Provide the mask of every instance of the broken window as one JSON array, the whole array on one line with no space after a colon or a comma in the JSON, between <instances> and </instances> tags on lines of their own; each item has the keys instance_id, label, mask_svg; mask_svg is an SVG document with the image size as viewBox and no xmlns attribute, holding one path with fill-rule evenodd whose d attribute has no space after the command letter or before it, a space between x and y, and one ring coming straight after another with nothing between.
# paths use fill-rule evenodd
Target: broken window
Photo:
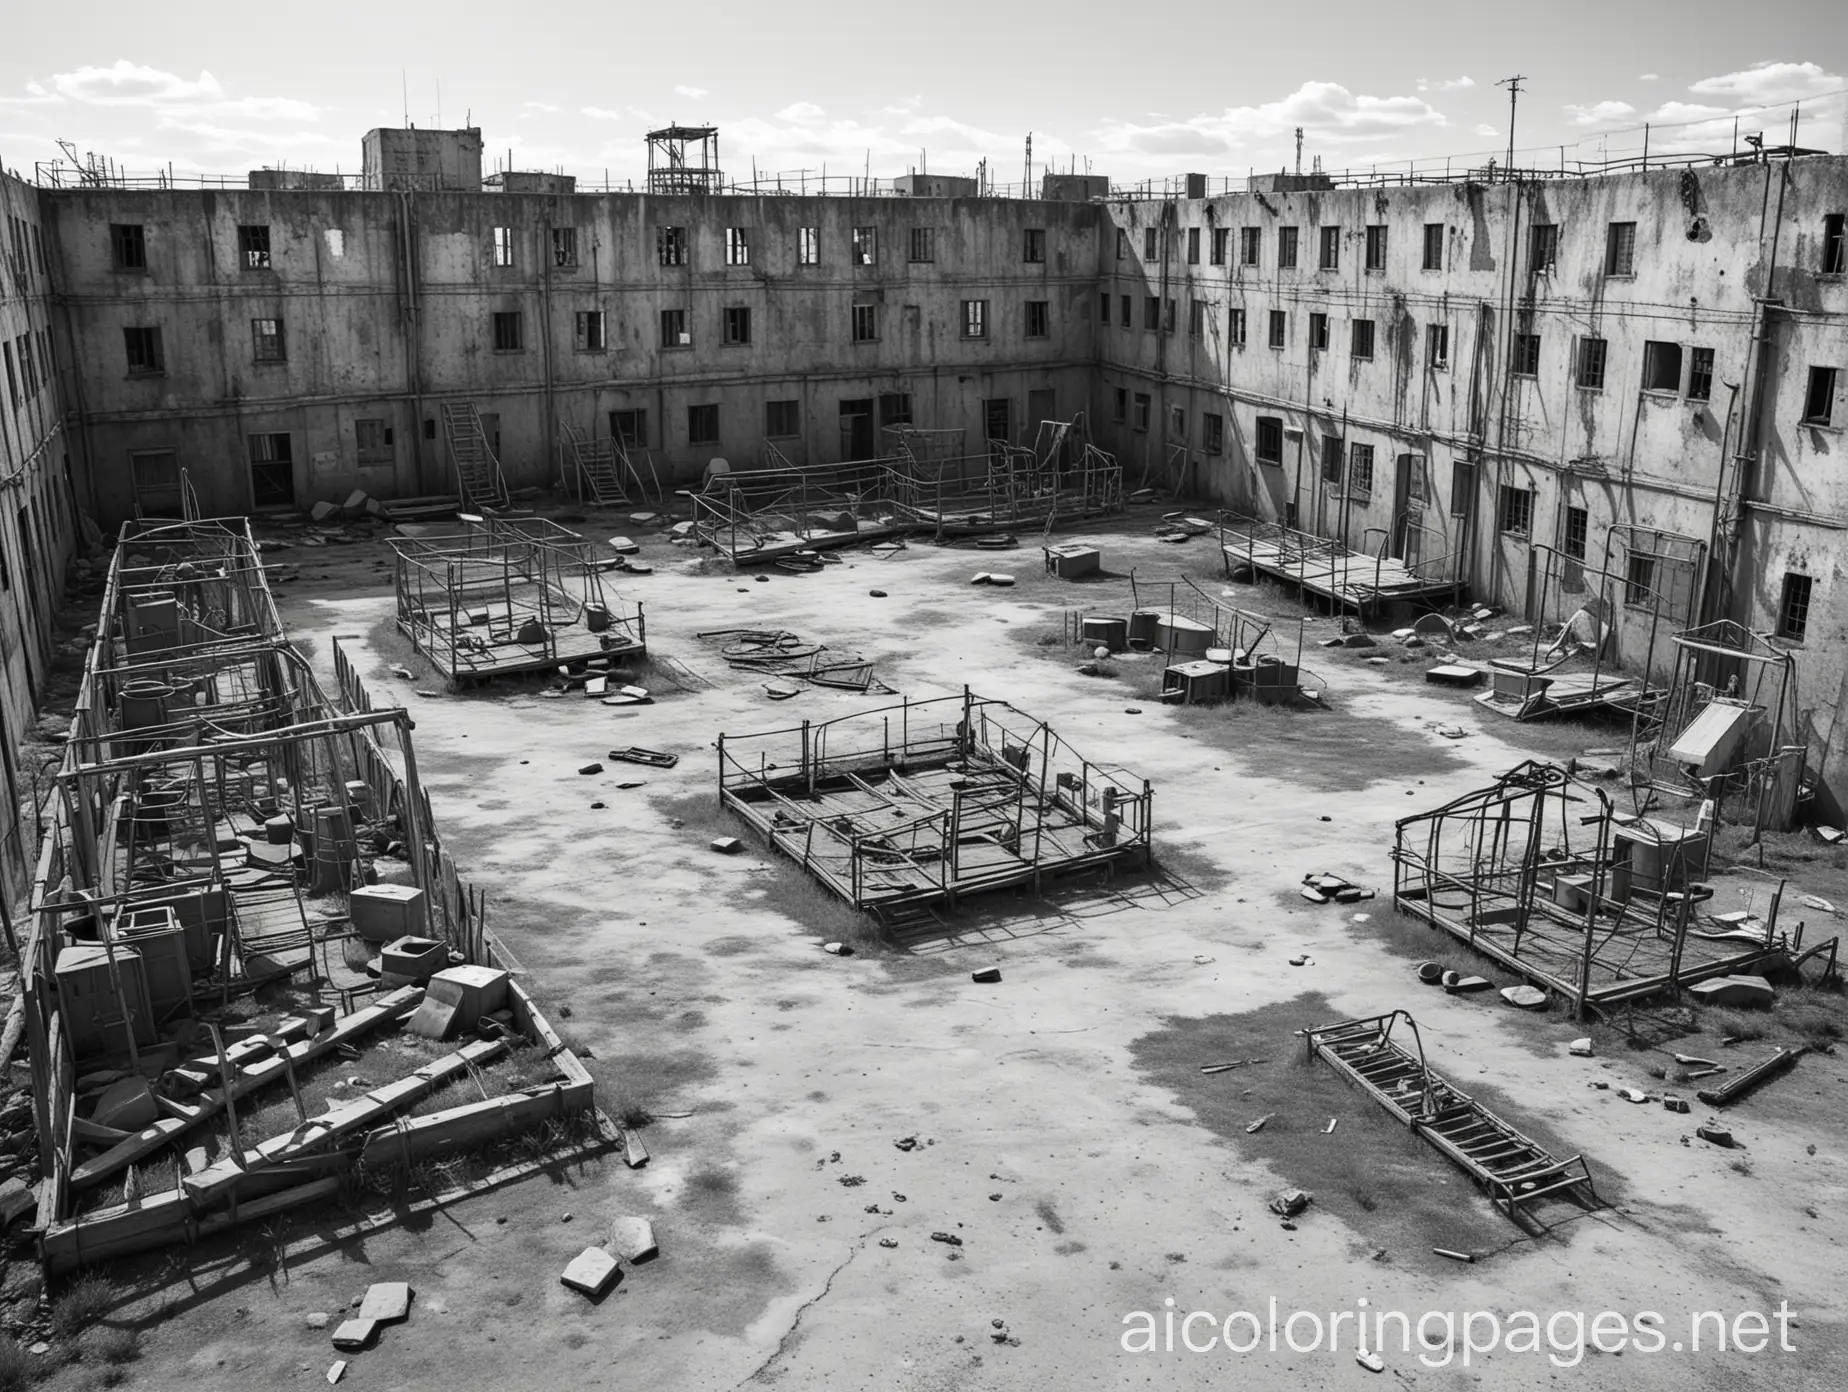
<instances>
[{"instance_id":1,"label":"broken window","mask_svg":"<svg viewBox=\"0 0 1848 1392\"><path fill-rule=\"evenodd\" d=\"M578 264L577 231L576 227L553 227L551 231L551 241L554 266L560 268L572 268Z\"/></svg>"},{"instance_id":2,"label":"broken window","mask_svg":"<svg viewBox=\"0 0 1848 1392\"><path fill-rule=\"evenodd\" d=\"M1691 351L1687 396L1689 400L1704 401L1710 400L1714 368L1714 349L1695 346Z\"/></svg>"},{"instance_id":3,"label":"broken window","mask_svg":"<svg viewBox=\"0 0 1848 1392\"><path fill-rule=\"evenodd\" d=\"M1341 436L1326 434L1322 437L1320 458L1322 479L1331 484L1338 484L1342 479L1344 446Z\"/></svg>"},{"instance_id":4,"label":"broken window","mask_svg":"<svg viewBox=\"0 0 1848 1392\"><path fill-rule=\"evenodd\" d=\"M1426 271L1438 271L1443 269L1443 258L1445 239L1445 225L1441 223L1428 223L1423 226L1423 246L1422 269Z\"/></svg>"},{"instance_id":5,"label":"broken window","mask_svg":"<svg viewBox=\"0 0 1848 1392\"><path fill-rule=\"evenodd\" d=\"M1582 507L1566 506L1561 547L1562 554L1573 564L1566 577L1568 581L1579 581L1582 586L1582 574L1577 567L1586 560L1588 539L1588 510Z\"/></svg>"},{"instance_id":6,"label":"broken window","mask_svg":"<svg viewBox=\"0 0 1848 1392\"><path fill-rule=\"evenodd\" d=\"M259 225L239 225L238 230L240 261L244 270L271 270L270 228L267 224Z\"/></svg>"},{"instance_id":7,"label":"broken window","mask_svg":"<svg viewBox=\"0 0 1848 1392\"><path fill-rule=\"evenodd\" d=\"M1224 445L1224 417L1214 413L1203 413L1203 450L1208 454L1217 455L1223 453Z\"/></svg>"},{"instance_id":8,"label":"broken window","mask_svg":"<svg viewBox=\"0 0 1848 1392\"><path fill-rule=\"evenodd\" d=\"M249 461L252 490L252 506L258 508L292 506L294 501L291 436L286 432L248 435Z\"/></svg>"},{"instance_id":9,"label":"broken window","mask_svg":"<svg viewBox=\"0 0 1848 1392\"><path fill-rule=\"evenodd\" d=\"M1268 328L1268 346L1273 349L1282 349L1286 346L1287 336L1287 315L1285 311L1272 309L1269 313Z\"/></svg>"},{"instance_id":10,"label":"broken window","mask_svg":"<svg viewBox=\"0 0 1848 1392\"><path fill-rule=\"evenodd\" d=\"M1102 327L1108 328L1110 324L1110 298L1108 294L1100 294L1098 298L1099 314L1099 321Z\"/></svg>"},{"instance_id":11,"label":"broken window","mask_svg":"<svg viewBox=\"0 0 1848 1392\"><path fill-rule=\"evenodd\" d=\"M1207 305L1204 300L1194 299L1190 304L1189 334L1192 338L1203 338Z\"/></svg>"},{"instance_id":12,"label":"broken window","mask_svg":"<svg viewBox=\"0 0 1848 1392\"><path fill-rule=\"evenodd\" d=\"M1212 234L1210 257L1212 265L1222 265L1226 264L1229 243L1230 229L1226 228L1214 228Z\"/></svg>"},{"instance_id":13,"label":"broken window","mask_svg":"<svg viewBox=\"0 0 1848 1392\"><path fill-rule=\"evenodd\" d=\"M1577 365L1576 382L1581 389L1601 390L1604 386L1608 343L1602 338L1587 337L1580 340Z\"/></svg>"},{"instance_id":14,"label":"broken window","mask_svg":"<svg viewBox=\"0 0 1848 1392\"><path fill-rule=\"evenodd\" d=\"M725 232L725 264L732 266L744 266L750 263L749 229L741 227L726 227Z\"/></svg>"},{"instance_id":15,"label":"broken window","mask_svg":"<svg viewBox=\"0 0 1848 1392\"><path fill-rule=\"evenodd\" d=\"M1498 518L1498 529L1504 533L1526 537L1531 530L1534 494L1532 490L1504 484L1500 490Z\"/></svg>"},{"instance_id":16,"label":"broken window","mask_svg":"<svg viewBox=\"0 0 1848 1392\"><path fill-rule=\"evenodd\" d=\"M1168 414L1168 435L1170 439L1179 440L1184 440L1186 436L1185 409L1177 404L1170 404Z\"/></svg>"},{"instance_id":17,"label":"broken window","mask_svg":"<svg viewBox=\"0 0 1848 1392\"><path fill-rule=\"evenodd\" d=\"M851 310L851 333L853 342L871 342L877 340L877 305L869 303L853 304Z\"/></svg>"},{"instance_id":18,"label":"broken window","mask_svg":"<svg viewBox=\"0 0 1848 1392\"><path fill-rule=\"evenodd\" d=\"M1844 213L1825 214L1820 271L1824 275L1837 275L1848 273L1848 230L1845 226Z\"/></svg>"},{"instance_id":19,"label":"broken window","mask_svg":"<svg viewBox=\"0 0 1848 1392\"><path fill-rule=\"evenodd\" d=\"M1650 556L1632 553L1628 557L1625 577L1624 604L1629 607L1652 607L1655 602L1654 575L1655 559Z\"/></svg>"},{"instance_id":20,"label":"broken window","mask_svg":"<svg viewBox=\"0 0 1848 1392\"><path fill-rule=\"evenodd\" d=\"M1635 236L1637 224L1633 222L1611 222L1608 226L1604 274L1612 278L1634 275Z\"/></svg>"},{"instance_id":21,"label":"broken window","mask_svg":"<svg viewBox=\"0 0 1848 1392\"><path fill-rule=\"evenodd\" d=\"M15 410L20 406L21 400L13 358L11 344L0 343L0 356L3 356L10 405Z\"/></svg>"},{"instance_id":22,"label":"broken window","mask_svg":"<svg viewBox=\"0 0 1848 1392\"><path fill-rule=\"evenodd\" d=\"M605 316L602 311L578 311L575 317L575 338L576 350L580 352L600 352L606 349Z\"/></svg>"},{"instance_id":23,"label":"broken window","mask_svg":"<svg viewBox=\"0 0 1848 1392\"><path fill-rule=\"evenodd\" d=\"M1254 267L1260 265L1261 247L1261 227L1241 227L1240 232L1240 265Z\"/></svg>"},{"instance_id":24,"label":"broken window","mask_svg":"<svg viewBox=\"0 0 1848 1392\"><path fill-rule=\"evenodd\" d=\"M623 409L610 412L612 435L626 448L646 448L648 444L647 411L643 409Z\"/></svg>"},{"instance_id":25,"label":"broken window","mask_svg":"<svg viewBox=\"0 0 1848 1392\"><path fill-rule=\"evenodd\" d=\"M1455 459L1453 463L1449 512L1452 517L1465 518L1469 516L1475 489L1475 464L1467 459Z\"/></svg>"},{"instance_id":26,"label":"broken window","mask_svg":"<svg viewBox=\"0 0 1848 1392\"><path fill-rule=\"evenodd\" d=\"M657 226L657 256L659 264L665 266L679 266L687 263L687 237L685 228L677 226Z\"/></svg>"},{"instance_id":27,"label":"broken window","mask_svg":"<svg viewBox=\"0 0 1848 1392\"><path fill-rule=\"evenodd\" d=\"M152 375L164 372L164 358L162 349L161 330L157 327L124 327L126 363L129 375Z\"/></svg>"},{"instance_id":28,"label":"broken window","mask_svg":"<svg viewBox=\"0 0 1848 1392\"><path fill-rule=\"evenodd\" d=\"M660 341L663 348L691 347L690 333L687 328L686 313L685 309L663 309L659 314L660 332Z\"/></svg>"},{"instance_id":29,"label":"broken window","mask_svg":"<svg viewBox=\"0 0 1848 1392\"><path fill-rule=\"evenodd\" d=\"M1311 312L1309 316L1309 347L1314 351L1327 351L1329 344L1329 316L1323 312Z\"/></svg>"},{"instance_id":30,"label":"broken window","mask_svg":"<svg viewBox=\"0 0 1848 1392\"><path fill-rule=\"evenodd\" d=\"M1443 324L1428 324L1427 329L1427 363L1432 370L1445 370L1448 366L1448 326Z\"/></svg>"},{"instance_id":31,"label":"broken window","mask_svg":"<svg viewBox=\"0 0 1848 1392\"><path fill-rule=\"evenodd\" d=\"M1298 228L1294 226L1278 228L1278 268L1283 269L1295 269L1298 263Z\"/></svg>"},{"instance_id":32,"label":"broken window","mask_svg":"<svg viewBox=\"0 0 1848 1392\"><path fill-rule=\"evenodd\" d=\"M882 428L912 424L911 396L907 391L897 393L881 393L878 398L878 416Z\"/></svg>"},{"instance_id":33,"label":"broken window","mask_svg":"<svg viewBox=\"0 0 1848 1392\"><path fill-rule=\"evenodd\" d=\"M1120 423L1126 421L1128 406L1128 391L1123 388L1115 388L1113 395L1113 420Z\"/></svg>"},{"instance_id":34,"label":"broken window","mask_svg":"<svg viewBox=\"0 0 1848 1392\"><path fill-rule=\"evenodd\" d=\"M988 301L979 299L962 301L961 321L962 325L962 336L967 339L980 339L986 337L986 329Z\"/></svg>"},{"instance_id":35,"label":"broken window","mask_svg":"<svg viewBox=\"0 0 1848 1392\"><path fill-rule=\"evenodd\" d=\"M515 264L514 253L513 228L498 226L492 229L492 264L497 267L511 267Z\"/></svg>"},{"instance_id":36,"label":"broken window","mask_svg":"<svg viewBox=\"0 0 1848 1392\"><path fill-rule=\"evenodd\" d=\"M877 228L872 226L862 226L853 228L852 234L853 264L867 266L877 264Z\"/></svg>"},{"instance_id":37,"label":"broken window","mask_svg":"<svg viewBox=\"0 0 1848 1392\"><path fill-rule=\"evenodd\" d=\"M1365 262L1365 269L1370 272L1383 272L1386 266L1387 226L1383 225L1368 225L1366 229Z\"/></svg>"},{"instance_id":38,"label":"broken window","mask_svg":"<svg viewBox=\"0 0 1848 1392\"><path fill-rule=\"evenodd\" d=\"M1245 346L1247 329L1246 312L1243 308L1233 308L1229 310L1228 329L1228 342L1232 346L1241 348Z\"/></svg>"},{"instance_id":39,"label":"broken window","mask_svg":"<svg viewBox=\"0 0 1848 1392\"><path fill-rule=\"evenodd\" d=\"M717 445L720 441L719 408L716 403L691 405L687 408L688 438L689 445Z\"/></svg>"},{"instance_id":40,"label":"broken window","mask_svg":"<svg viewBox=\"0 0 1848 1392\"><path fill-rule=\"evenodd\" d=\"M910 229L909 248L909 261L913 263L928 263L934 261L934 227L914 227Z\"/></svg>"},{"instance_id":41,"label":"broken window","mask_svg":"<svg viewBox=\"0 0 1848 1392\"><path fill-rule=\"evenodd\" d=\"M1187 232L1187 265L1199 265L1201 244L1200 229L1196 227L1190 227Z\"/></svg>"},{"instance_id":42,"label":"broken window","mask_svg":"<svg viewBox=\"0 0 1848 1392\"><path fill-rule=\"evenodd\" d=\"M146 270L145 232L144 226L137 224L111 224L110 228L113 263L115 270Z\"/></svg>"},{"instance_id":43,"label":"broken window","mask_svg":"<svg viewBox=\"0 0 1848 1392\"><path fill-rule=\"evenodd\" d=\"M1510 371L1514 376L1537 377L1540 357L1540 335L1530 333L1515 333L1512 338Z\"/></svg>"},{"instance_id":44,"label":"broken window","mask_svg":"<svg viewBox=\"0 0 1848 1392\"><path fill-rule=\"evenodd\" d=\"M1535 276L1549 273L1556 263L1559 227L1554 223L1536 223L1530 227L1529 244L1529 274Z\"/></svg>"},{"instance_id":45,"label":"broken window","mask_svg":"<svg viewBox=\"0 0 1848 1392\"><path fill-rule=\"evenodd\" d=\"M1144 302L1144 322L1143 326L1145 331L1153 332L1159 330L1160 316L1160 302L1159 297L1147 296Z\"/></svg>"},{"instance_id":46,"label":"broken window","mask_svg":"<svg viewBox=\"0 0 1848 1392\"><path fill-rule=\"evenodd\" d=\"M1123 328L1130 328L1133 322L1132 313L1132 296L1123 293L1120 297L1120 323Z\"/></svg>"},{"instance_id":47,"label":"broken window","mask_svg":"<svg viewBox=\"0 0 1848 1392\"><path fill-rule=\"evenodd\" d=\"M1780 638L1794 642L1804 642L1813 584L1812 577L1798 572L1787 572L1784 578L1778 616L1777 634Z\"/></svg>"},{"instance_id":48,"label":"broken window","mask_svg":"<svg viewBox=\"0 0 1848 1392\"><path fill-rule=\"evenodd\" d=\"M1167 334L1174 334L1176 326L1176 302L1172 297L1165 300L1163 316L1162 331Z\"/></svg>"},{"instance_id":49,"label":"broken window","mask_svg":"<svg viewBox=\"0 0 1848 1392\"><path fill-rule=\"evenodd\" d=\"M1149 427L1151 400L1150 394L1137 392L1134 396L1134 415L1132 423L1134 429L1145 433Z\"/></svg>"},{"instance_id":50,"label":"broken window","mask_svg":"<svg viewBox=\"0 0 1848 1392\"><path fill-rule=\"evenodd\" d=\"M1375 321L1368 319L1357 319L1352 322L1351 341L1351 355L1356 360L1372 360L1375 352Z\"/></svg>"},{"instance_id":51,"label":"broken window","mask_svg":"<svg viewBox=\"0 0 1848 1392\"><path fill-rule=\"evenodd\" d=\"M254 359L257 363L279 363L286 361L286 349L283 324L280 319L268 318L252 319Z\"/></svg>"},{"instance_id":52,"label":"broken window","mask_svg":"<svg viewBox=\"0 0 1848 1392\"><path fill-rule=\"evenodd\" d=\"M501 352L521 351L523 345L523 324L521 311L503 311L492 313L492 335L494 351Z\"/></svg>"},{"instance_id":53,"label":"broken window","mask_svg":"<svg viewBox=\"0 0 1848 1392\"><path fill-rule=\"evenodd\" d=\"M1375 450L1371 444L1353 443L1349 445L1348 462L1348 494L1352 497L1365 498L1370 497L1373 485Z\"/></svg>"},{"instance_id":54,"label":"broken window","mask_svg":"<svg viewBox=\"0 0 1848 1392\"><path fill-rule=\"evenodd\" d=\"M1678 343L1651 340L1644 343L1642 391L1678 393L1681 385L1682 349Z\"/></svg>"},{"instance_id":55,"label":"broken window","mask_svg":"<svg viewBox=\"0 0 1848 1392\"><path fill-rule=\"evenodd\" d=\"M748 307L728 306L723 309L723 343L734 345L744 345L751 343L751 311Z\"/></svg>"},{"instance_id":56,"label":"broken window","mask_svg":"<svg viewBox=\"0 0 1848 1392\"><path fill-rule=\"evenodd\" d=\"M1283 459L1283 423L1281 418L1261 416L1256 419L1255 454L1258 463L1281 466Z\"/></svg>"},{"instance_id":57,"label":"broken window","mask_svg":"<svg viewBox=\"0 0 1848 1392\"><path fill-rule=\"evenodd\" d=\"M1127 259L1129 241L1127 230L1120 227L1116 229L1116 260Z\"/></svg>"},{"instance_id":58,"label":"broken window","mask_svg":"<svg viewBox=\"0 0 1848 1392\"><path fill-rule=\"evenodd\" d=\"M1158 231L1156 227L1151 226L1144 229L1144 251L1143 255L1145 260L1156 260L1158 253Z\"/></svg>"},{"instance_id":59,"label":"broken window","mask_svg":"<svg viewBox=\"0 0 1848 1392\"><path fill-rule=\"evenodd\" d=\"M1026 301L1025 335L1030 338L1040 338L1047 337L1049 332L1049 302L1042 300Z\"/></svg>"},{"instance_id":60,"label":"broken window","mask_svg":"<svg viewBox=\"0 0 1848 1392\"><path fill-rule=\"evenodd\" d=\"M799 227L797 234L797 265L802 266L814 266L820 264L819 246L819 229L815 227Z\"/></svg>"},{"instance_id":61,"label":"broken window","mask_svg":"<svg viewBox=\"0 0 1848 1392\"><path fill-rule=\"evenodd\" d=\"M1320 270L1337 270L1339 266L1340 228L1336 226L1321 226L1319 230L1319 244L1318 265Z\"/></svg>"},{"instance_id":62,"label":"broken window","mask_svg":"<svg viewBox=\"0 0 1848 1392\"><path fill-rule=\"evenodd\" d=\"M393 462L392 433L385 419L362 419L354 421L358 463L362 465L389 464Z\"/></svg>"},{"instance_id":63,"label":"broken window","mask_svg":"<svg viewBox=\"0 0 1848 1392\"><path fill-rule=\"evenodd\" d=\"M1024 234L1023 261L1029 263L1043 263L1046 259L1046 235L1044 229L1034 228L1026 228Z\"/></svg>"},{"instance_id":64,"label":"broken window","mask_svg":"<svg viewBox=\"0 0 1848 1392\"><path fill-rule=\"evenodd\" d=\"M29 400L36 396L38 391L29 339L29 335L21 335L17 341L18 358L24 382L23 396Z\"/></svg>"},{"instance_id":65,"label":"broken window","mask_svg":"<svg viewBox=\"0 0 1848 1392\"><path fill-rule=\"evenodd\" d=\"M1802 423L1827 426L1832 423L1834 400L1839 369L1831 367L1819 367L1813 366L1809 369Z\"/></svg>"},{"instance_id":66,"label":"broken window","mask_svg":"<svg viewBox=\"0 0 1848 1392\"><path fill-rule=\"evenodd\" d=\"M794 399L765 401L765 435L769 438L792 438L800 435L800 401Z\"/></svg>"}]
</instances>

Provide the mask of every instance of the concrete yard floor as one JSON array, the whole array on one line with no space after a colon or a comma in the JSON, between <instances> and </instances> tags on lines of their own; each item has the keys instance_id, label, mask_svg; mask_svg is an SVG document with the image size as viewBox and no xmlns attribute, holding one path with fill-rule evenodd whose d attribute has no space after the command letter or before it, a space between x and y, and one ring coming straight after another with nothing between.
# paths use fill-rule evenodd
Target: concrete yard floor
<instances>
[{"instance_id":1,"label":"concrete yard floor","mask_svg":"<svg viewBox=\"0 0 1848 1392\"><path fill-rule=\"evenodd\" d=\"M1483 784L1530 753L1529 730L1360 663L1305 659L1327 674L1329 712L1179 711L1135 694L1135 678L1078 675L1083 650L1049 644L1065 607L1127 612L1127 582L1048 580L1036 545L1000 553L915 542L889 559L858 549L817 574L738 574L652 533L642 546L656 573L617 585L646 604L649 646L711 682L624 710L522 684L420 698L433 676L403 682L382 543L280 552L304 572L278 591L290 629L326 671L334 635L349 635L375 700L413 709L420 771L462 874L487 892L493 924L592 1063L605 1107L691 1113L646 1127L652 1163L634 1172L614 1158L465 1200L436 1216L328 1246L301 1220L279 1265L228 1258L190 1289L177 1258L169 1286L107 1317L147 1326L128 1384L209 1391L310 1385L337 1357L308 1314L338 1310L376 1280L407 1279L417 1292L410 1320L352 1359L342 1386L380 1389L1302 1387L1841 1387L1848 1378L1840 1294L1848 1060L1816 1055L1726 1118L1744 1148L1726 1152L1692 1138L1703 1119L1619 1101L1616 1086L1654 1087L1642 1055L1566 1056L1580 1029L1556 1008L1536 1020L1485 996L1448 997L1418 985L1404 937L1386 933L1393 820ZM784 727L894 700L818 689L775 703L695 632L742 625L788 629L873 659L882 681L917 699L971 687L1048 720L1077 752L1152 779L1158 871L975 904L943 934L835 958L794 914L820 902L760 845L716 855L716 735ZM1326 1113L1341 1124L1247 1135L1237 1121L1331 1096L1292 1029L1403 1006L1415 1012L1434 1066L1584 1154L1614 1209L1548 1209L1551 1231L1528 1239L1431 1150L1406 1154L1359 1094L1335 1087ZM1129 1312L1320 1312L1356 1311L1562 1315L1533 1351L1486 1352L1388 1344L1381 1379L1356 1362L1351 1319L1335 1352L1185 1350L1123 1351ZM1570 1313L1659 1311L1665 1343L1684 1341L1693 1311L1773 1313L1784 1300L1795 1325L1760 1353L1681 1350L1602 1352L1575 1345ZM651 1216L662 1251L596 1304L562 1288L557 1274L620 1213ZM1161 546L1142 522L1091 529L1114 575L1217 575L1212 540ZM1324 869L1381 888L1370 904L1312 906L1295 892L1304 873ZM1210 1077L1196 1071L1245 1019L1267 1042L1264 1063ZM1324 1192L1288 1230L1265 1207L1277 1189L1342 1173L1364 1181ZM680 754L672 771L608 762L607 750L634 743ZM607 513L580 526L590 536L635 530ZM1013 590L970 586L976 571L1014 573ZM1480 1259L1464 1266L1430 1250L1465 1243ZM98 1370L80 1363L54 1381L80 1387ZM1428 932L1428 955L1472 965ZM1372 1146L1382 1156L1377 1193L1366 1192ZM992 964L1003 982L973 985L970 970ZM1437 720L1465 725L1463 740L1432 733Z\"/></svg>"}]
</instances>

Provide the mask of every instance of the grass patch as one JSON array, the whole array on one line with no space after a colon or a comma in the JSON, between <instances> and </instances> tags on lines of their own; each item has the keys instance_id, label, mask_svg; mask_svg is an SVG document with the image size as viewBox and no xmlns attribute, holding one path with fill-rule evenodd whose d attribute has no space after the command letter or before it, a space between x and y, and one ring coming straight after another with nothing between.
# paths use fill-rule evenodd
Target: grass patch
<instances>
[{"instance_id":1,"label":"grass patch","mask_svg":"<svg viewBox=\"0 0 1848 1392\"><path fill-rule=\"evenodd\" d=\"M0 1336L0 1392L26 1392L38 1378L43 1360L36 1359L11 1338Z\"/></svg>"},{"instance_id":2,"label":"grass patch","mask_svg":"<svg viewBox=\"0 0 1848 1392\"><path fill-rule=\"evenodd\" d=\"M93 1359L111 1367L120 1367L138 1360L142 1353L138 1332L131 1328L105 1328L97 1331L83 1342L83 1353L86 1360Z\"/></svg>"},{"instance_id":3,"label":"grass patch","mask_svg":"<svg viewBox=\"0 0 1848 1392\"><path fill-rule=\"evenodd\" d=\"M51 1318L50 1330L53 1338L60 1341L71 1341L108 1311L116 1303L116 1291L112 1282L98 1271L82 1271L72 1278L56 1298Z\"/></svg>"}]
</instances>

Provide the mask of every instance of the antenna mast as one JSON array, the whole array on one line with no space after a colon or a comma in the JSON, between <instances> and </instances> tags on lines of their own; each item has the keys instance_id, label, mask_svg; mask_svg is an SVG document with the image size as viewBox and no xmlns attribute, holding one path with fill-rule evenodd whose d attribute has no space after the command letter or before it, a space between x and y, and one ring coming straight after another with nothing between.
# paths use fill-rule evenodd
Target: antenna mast
<instances>
[{"instance_id":1,"label":"antenna mast","mask_svg":"<svg viewBox=\"0 0 1848 1392\"><path fill-rule=\"evenodd\" d=\"M1302 172L1302 154L1304 131L1303 126L1297 126L1294 131L1295 139L1295 172L1299 177Z\"/></svg>"},{"instance_id":2,"label":"antenna mast","mask_svg":"<svg viewBox=\"0 0 1848 1392\"><path fill-rule=\"evenodd\" d=\"M1526 80L1525 75L1518 75L1498 81L1495 85L1508 87L1510 94L1510 115L1509 138L1506 177L1513 178L1515 138L1515 119L1516 105L1522 82Z\"/></svg>"}]
</instances>

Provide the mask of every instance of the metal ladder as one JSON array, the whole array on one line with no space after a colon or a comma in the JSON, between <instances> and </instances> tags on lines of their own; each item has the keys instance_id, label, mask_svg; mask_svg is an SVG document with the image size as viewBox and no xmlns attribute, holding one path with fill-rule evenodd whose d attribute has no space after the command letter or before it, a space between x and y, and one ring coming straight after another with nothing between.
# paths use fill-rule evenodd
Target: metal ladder
<instances>
[{"instance_id":1,"label":"metal ladder","mask_svg":"<svg viewBox=\"0 0 1848 1392\"><path fill-rule=\"evenodd\" d=\"M578 500L600 506L629 504L631 500L618 474L616 444L612 437L587 438L576 426L561 422L568 452L574 467L570 479L571 488Z\"/></svg>"},{"instance_id":2,"label":"metal ladder","mask_svg":"<svg viewBox=\"0 0 1848 1392\"><path fill-rule=\"evenodd\" d=\"M507 508L510 499L499 462L488 442L473 403L442 402L441 407L445 434L464 510L477 511L486 508Z\"/></svg>"}]
</instances>

